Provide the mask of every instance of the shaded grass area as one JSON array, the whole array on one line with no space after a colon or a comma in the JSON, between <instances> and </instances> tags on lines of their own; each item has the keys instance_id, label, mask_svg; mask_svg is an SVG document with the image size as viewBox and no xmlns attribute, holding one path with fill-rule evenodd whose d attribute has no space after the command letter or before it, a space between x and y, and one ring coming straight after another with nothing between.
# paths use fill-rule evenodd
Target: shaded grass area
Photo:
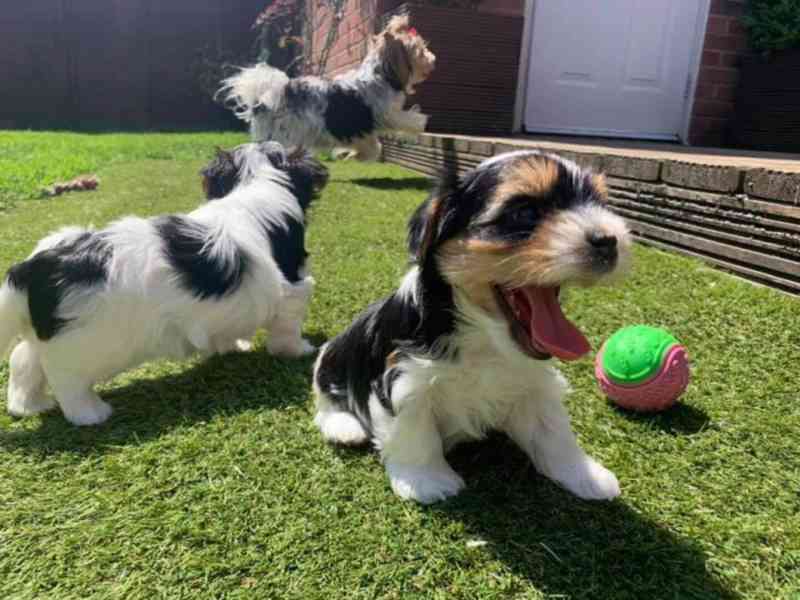
<instances>
[{"instance_id":1,"label":"shaded grass area","mask_svg":"<svg viewBox=\"0 0 800 600\"><path fill-rule=\"evenodd\" d=\"M0 414L0 597L6 598L674 598L789 598L800 589L800 451L796 442L800 418L796 373L800 358L800 305L797 300L716 272L695 261L637 247L635 271L617 288L572 291L566 297L566 310L597 346L619 326L639 321L669 328L690 348L694 378L682 405L655 417L639 417L614 409L598 394L589 360L563 366L575 390L568 402L582 444L618 475L624 494L617 502L597 504L578 500L536 474L523 454L501 436L458 448L450 458L469 486L460 497L428 509L394 498L375 453L326 447L313 427L309 387L312 360L276 360L265 354L261 337L254 352L199 361L150 363L104 385L100 394L116 408L112 419L100 428L74 429L57 413L20 421ZM318 343L336 334L370 301L394 288L405 270L404 221L424 195L425 180L395 165L332 164L331 185L313 208L309 242L317 288L305 330ZM125 160L101 168L102 190L34 203L0 216L0 269L25 256L42 234L63 223L102 223L127 213L149 214L193 208L201 195L196 173L211 148L202 148L193 160ZM0 364L0 401L4 400L7 366Z\"/></svg>"},{"instance_id":2,"label":"shaded grass area","mask_svg":"<svg viewBox=\"0 0 800 600\"><path fill-rule=\"evenodd\" d=\"M245 139L241 133L206 133L202 134L158 133L137 134L121 133L81 133L59 132L0 131L0 211L11 207L20 201L41 197L42 189L58 181L69 180L76 176L95 172L98 168L118 162L141 159L193 159L205 153L216 144L225 146L240 143Z\"/></svg>"}]
</instances>

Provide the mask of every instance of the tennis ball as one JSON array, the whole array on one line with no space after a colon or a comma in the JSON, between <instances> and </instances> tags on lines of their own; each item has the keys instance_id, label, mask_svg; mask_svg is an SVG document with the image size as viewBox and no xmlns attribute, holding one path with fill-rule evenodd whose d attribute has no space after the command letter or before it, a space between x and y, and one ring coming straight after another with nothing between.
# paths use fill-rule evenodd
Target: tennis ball
<instances>
[{"instance_id":1,"label":"tennis ball","mask_svg":"<svg viewBox=\"0 0 800 600\"><path fill-rule=\"evenodd\" d=\"M674 404L687 387L690 373L686 348L673 336L665 330L644 325L635 325L622 328L613 334L603 345L595 360L595 374L601 388L608 398L620 407L642 412L652 412L666 409Z\"/></svg>"}]
</instances>

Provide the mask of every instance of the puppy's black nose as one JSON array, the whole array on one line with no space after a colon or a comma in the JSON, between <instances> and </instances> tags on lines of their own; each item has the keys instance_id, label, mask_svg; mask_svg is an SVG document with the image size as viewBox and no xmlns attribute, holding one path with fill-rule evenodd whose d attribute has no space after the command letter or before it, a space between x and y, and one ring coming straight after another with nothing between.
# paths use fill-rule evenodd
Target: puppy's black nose
<instances>
[{"instance_id":1,"label":"puppy's black nose","mask_svg":"<svg viewBox=\"0 0 800 600\"><path fill-rule=\"evenodd\" d=\"M616 236L606 234L598 232L592 232L587 237L588 241L591 246L593 255L598 259L605 261L612 262L617 258L617 240Z\"/></svg>"},{"instance_id":2,"label":"puppy's black nose","mask_svg":"<svg viewBox=\"0 0 800 600\"><path fill-rule=\"evenodd\" d=\"M605 249L610 250L615 250L617 245L617 240L616 236L607 235L597 232L593 232L588 235L588 239L593 248L601 250Z\"/></svg>"}]
</instances>

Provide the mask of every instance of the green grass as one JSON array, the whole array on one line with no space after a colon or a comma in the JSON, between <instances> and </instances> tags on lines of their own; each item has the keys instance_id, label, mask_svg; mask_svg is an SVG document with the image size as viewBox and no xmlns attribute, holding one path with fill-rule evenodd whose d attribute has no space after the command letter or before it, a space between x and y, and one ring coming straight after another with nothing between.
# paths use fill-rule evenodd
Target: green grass
<instances>
[{"instance_id":1,"label":"green grass","mask_svg":"<svg viewBox=\"0 0 800 600\"><path fill-rule=\"evenodd\" d=\"M581 443L619 476L624 495L610 504L580 501L536 474L522 453L501 437L458 448L450 460L469 485L460 497L427 509L393 497L376 455L368 450L346 451L325 446L313 425L309 381L312 360L274 360L264 352L262 339L253 353L202 361L150 363L104 385L100 394L116 408L111 421L98 428L74 429L57 412L21 421L0 415L0 598L321 598L573 598L577 599L796 598L800 590L800 410L797 369L800 364L800 304L797 299L729 277L695 261L639 247L633 274L622 287L574 292L567 297L567 311L596 345L621 325L643 322L667 327L689 346L694 377L683 404L659 416L637 417L612 408L597 392L590 359L563 366L575 390L568 402ZM333 163L331 184L313 210L309 241L317 287L305 331L318 342L337 334L368 301L393 289L404 270L403 225L410 211L424 197L425 180L397 166ZM148 214L193 208L200 197L197 171L217 140L185 135L184 147L198 150L187 160L142 160L136 151L99 166L101 190L26 203L0 216L0 269L25 256L44 232L65 223L102 223L126 213ZM8 367L0 365L0 385L4 391Z\"/></svg>"},{"instance_id":2,"label":"green grass","mask_svg":"<svg viewBox=\"0 0 800 600\"><path fill-rule=\"evenodd\" d=\"M0 211L10 208L20 201L42 196L42 189L58 181L68 180L78 175L94 173L97 169L123 161L138 159L166 159L189 160L205 154L216 144L224 146L239 142L244 136L236 133L176 134L95 134L52 132L34 132L0 131Z\"/></svg>"}]
</instances>

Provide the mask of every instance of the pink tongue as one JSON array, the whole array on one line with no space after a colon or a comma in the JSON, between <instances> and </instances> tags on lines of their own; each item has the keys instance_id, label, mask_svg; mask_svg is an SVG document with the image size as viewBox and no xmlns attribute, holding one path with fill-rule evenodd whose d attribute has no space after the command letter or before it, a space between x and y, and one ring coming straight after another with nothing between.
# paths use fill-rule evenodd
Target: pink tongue
<instances>
[{"instance_id":1,"label":"pink tongue","mask_svg":"<svg viewBox=\"0 0 800 600\"><path fill-rule=\"evenodd\" d=\"M584 335L566 318L561 309L557 297L557 288L546 288L532 287L524 290L534 310L530 334L537 344L549 353L563 360L575 360L589 352L592 348Z\"/></svg>"}]
</instances>

